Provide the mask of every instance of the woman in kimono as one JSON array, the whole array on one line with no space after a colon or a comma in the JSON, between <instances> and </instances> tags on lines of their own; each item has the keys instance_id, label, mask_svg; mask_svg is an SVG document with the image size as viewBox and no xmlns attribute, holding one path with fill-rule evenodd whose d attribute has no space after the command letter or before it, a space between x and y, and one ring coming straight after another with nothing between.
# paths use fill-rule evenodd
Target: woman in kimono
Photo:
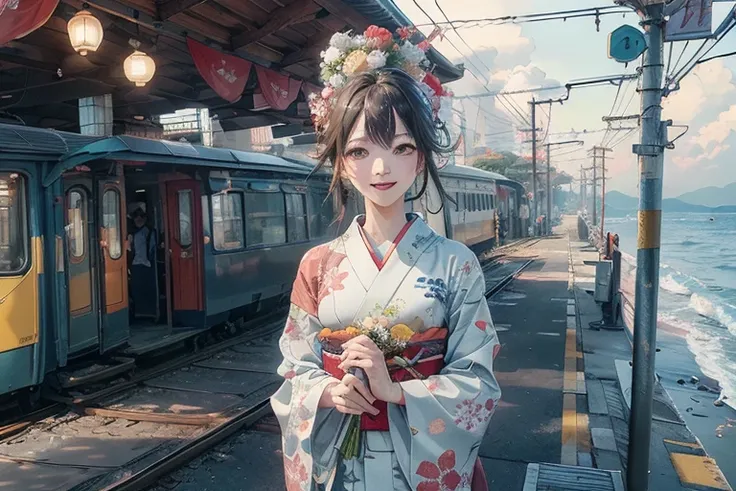
<instances>
[{"instance_id":1,"label":"woman in kimono","mask_svg":"<svg viewBox=\"0 0 736 491\"><path fill-rule=\"evenodd\" d=\"M365 215L358 216L339 238L309 250L302 259L292 291L290 313L279 345L284 358L277 372L286 379L271 401L282 430L286 488L290 491L327 490L366 491L407 490L429 491L478 489L485 481L477 459L478 449L501 393L491 367L499 345L485 296L485 280L477 258L465 245L439 236L417 214L405 214L405 195L418 178L424 191L429 179L443 193L434 156L452 150L442 145L430 101L412 76L395 68L359 73L338 91L326 131L319 137L323 148L319 164L332 163L334 174L331 188L343 206L347 180L365 199ZM342 355L326 357L319 339L322 334L356 325L380 325L392 334L400 332L411 337L407 350L408 369L389 368L383 353L365 334L346 341ZM344 458L339 449L346 422L352 415L360 415L360 444L357 458ZM365 383L352 373L358 368L365 374Z\"/></svg>"}]
</instances>

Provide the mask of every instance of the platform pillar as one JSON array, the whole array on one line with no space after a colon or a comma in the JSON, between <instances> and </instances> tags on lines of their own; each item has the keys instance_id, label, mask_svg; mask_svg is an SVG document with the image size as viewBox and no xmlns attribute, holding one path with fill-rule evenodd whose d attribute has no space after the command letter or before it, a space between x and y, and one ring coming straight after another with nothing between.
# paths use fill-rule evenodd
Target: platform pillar
<instances>
[{"instance_id":1,"label":"platform pillar","mask_svg":"<svg viewBox=\"0 0 736 491\"><path fill-rule=\"evenodd\" d=\"M113 132L113 107L111 94L78 99L79 107L79 119L80 133L84 135L95 136L112 136Z\"/></svg>"}]
</instances>

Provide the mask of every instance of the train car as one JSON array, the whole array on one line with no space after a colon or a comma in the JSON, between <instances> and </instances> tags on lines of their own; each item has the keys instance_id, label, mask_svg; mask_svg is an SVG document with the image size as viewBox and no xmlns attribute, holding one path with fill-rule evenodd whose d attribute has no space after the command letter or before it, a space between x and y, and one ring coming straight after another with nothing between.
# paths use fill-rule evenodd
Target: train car
<instances>
[{"instance_id":1,"label":"train car","mask_svg":"<svg viewBox=\"0 0 736 491\"><path fill-rule=\"evenodd\" d=\"M76 369L94 367L94 377L101 380L131 370L138 357L159 351L225 325L232 325L287 304L293 279L302 256L308 249L337 235L341 230L327 195L331 174L319 171L306 181L315 163L269 155L124 136L92 137L0 123L0 402L11 397L30 405L44 380L64 387ZM499 175L472 168L455 166L441 169L442 184L456 202L442 204L433 185L421 199L407 202L407 209L420 212L439 234L464 242L479 253L497 243L496 211ZM351 197L342 228L364 208L362 201ZM419 192L419 182L407 195Z\"/></svg>"},{"instance_id":2,"label":"train car","mask_svg":"<svg viewBox=\"0 0 736 491\"><path fill-rule=\"evenodd\" d=\"M439 171L440 178L445 191L455 202L446 201L442 207L436 188L430 182L426 195L422 199L408 202L408 207L423 214L432 228L444 236L464 243L478 254L497 245L499 239L497 230L499 182L510 181L504 176L472 167L462 166L446 166ZM411 193L417 193L422 183L417 181Z\"/></svg>"},{"instance_id":3,"label":"train car","mask_svg":"<svg viewBox=\"0 0 736 491\"><path fill-rule=\"evenodd\" d=\"M0 125L0 395L30 396L49 373L95 360L101 376L128 371L136 356L176 343L223 323L236 321L286 302L300 258L306 250L336 235L331 202L326 200L330 174L322 171L305 181L313 166L274 156L123 136L99 138L10 125ZM144 210L148 232L144 248L151 248L147 268L136 268L131 260L136 243L129 209ZM358 210L352 204L348 217Z\"/></svg>"}]
</instances>

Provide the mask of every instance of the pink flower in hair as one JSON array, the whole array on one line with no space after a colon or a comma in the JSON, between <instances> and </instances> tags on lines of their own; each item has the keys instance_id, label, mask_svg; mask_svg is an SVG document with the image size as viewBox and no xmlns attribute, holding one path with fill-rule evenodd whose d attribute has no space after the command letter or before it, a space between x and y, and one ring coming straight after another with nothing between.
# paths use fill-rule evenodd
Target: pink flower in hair
<instances>
[{"instance_id":1,"label":"pink flower in hair","mask_svg":"<svg viewBox=\"0 0 736 491\"><path fill-rule=\"evenodd\" d=\"M331 98L334 94L334 88L330 86L324 87L321 92L321 96L323 99L327 99Z\"/></svg>"}]
</instances>

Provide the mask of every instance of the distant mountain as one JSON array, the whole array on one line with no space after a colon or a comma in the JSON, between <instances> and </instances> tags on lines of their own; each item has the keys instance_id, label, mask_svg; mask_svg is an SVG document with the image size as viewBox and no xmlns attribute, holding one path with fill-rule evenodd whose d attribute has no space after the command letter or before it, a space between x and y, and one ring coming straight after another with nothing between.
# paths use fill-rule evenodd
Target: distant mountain
<instances>
[{"instance_id":1,"label":"distant mountain","mask_svg":"<svg viewBox=\"0 0 736 491\"><path fill-rule=\"evenodd\" d=\"M711 214L726 213L736 213L736 205L710 207L702 205L693 204L685 202L677 198L663 199L662 206L663 213L707 213ZM629 215L636 215L638 210L638 199L616 191L612 191L606 194L606 216L611 217L621 217Z\"/></svg>"},{"instance_id":2,"label":"distant mountain","mask_svg":"<svg viewBox=\"0 0 736 491\"><path fill-rule=\"evenodd\" d=\"M676 198L690 204L707 206L710 207L715 207L727 205L736 205L736 181L724 187L711 186L686 193Z\"/></svg>"}]
</instances>

